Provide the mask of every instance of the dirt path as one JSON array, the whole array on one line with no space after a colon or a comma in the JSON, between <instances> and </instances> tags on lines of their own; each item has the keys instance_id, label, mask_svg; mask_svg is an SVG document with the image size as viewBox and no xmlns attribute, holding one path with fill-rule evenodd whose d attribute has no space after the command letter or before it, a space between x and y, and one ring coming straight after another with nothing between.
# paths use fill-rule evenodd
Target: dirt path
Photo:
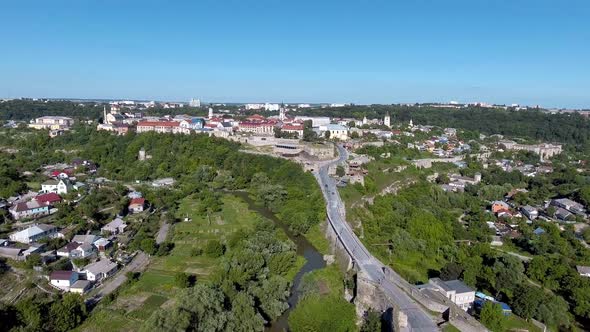
<instances>
[{"instance_id":1,"label":"dirt path","mask_svg":"<svg viewBox=\"0 0 590 332\"><path fill-rule=\"evenodd\" d=\"M149 262L149 256L143 252L139 252L130 263L118 272L114 277L107 280L107 281L97 288L97 294L88 300L89 302L94 303L98 302L105 296L113 292L119 287L127 280L126 273L129 272L141 272L148 266Z\"/></svg>"}]
</instances>

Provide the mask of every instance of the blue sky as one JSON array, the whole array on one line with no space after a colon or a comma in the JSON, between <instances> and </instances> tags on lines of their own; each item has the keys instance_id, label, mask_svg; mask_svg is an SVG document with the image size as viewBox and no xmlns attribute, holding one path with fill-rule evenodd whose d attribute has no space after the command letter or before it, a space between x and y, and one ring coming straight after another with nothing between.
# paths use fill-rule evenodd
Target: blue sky
<instances>
[{"instance_id":1,"label":"blue sky","mask_svg":"<svg viewBox=\"0 0 590 332\"><path fill-rule=\"evenodd\" d=\"M460 100L505 103L538 104L549 107L590 107L590 0L553 1L537 0L413 0L397 1L225 0L176 1L88 0L16 1L0 0L0 97L23 97L122 98L168 100L186 100L197 96L206 101L246 102L251 101L387 103Z\"/></svg>"}]
</instances>

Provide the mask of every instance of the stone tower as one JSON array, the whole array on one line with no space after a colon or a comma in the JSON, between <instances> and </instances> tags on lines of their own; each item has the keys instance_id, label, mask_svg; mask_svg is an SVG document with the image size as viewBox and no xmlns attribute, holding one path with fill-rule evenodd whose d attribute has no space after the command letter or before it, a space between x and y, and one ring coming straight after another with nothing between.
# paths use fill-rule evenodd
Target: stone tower
<instances>
[{"instance_id":1,"label":"stone tower","mask_svg":"<svg viewBox=\"0 0 590 332\"><path fill-rule=\"evenodd\" d=\"M391 125L391 121L389 113L387 113L384 118L384 125L388 127L392 126Z\"/></svg>"}]
</instances>

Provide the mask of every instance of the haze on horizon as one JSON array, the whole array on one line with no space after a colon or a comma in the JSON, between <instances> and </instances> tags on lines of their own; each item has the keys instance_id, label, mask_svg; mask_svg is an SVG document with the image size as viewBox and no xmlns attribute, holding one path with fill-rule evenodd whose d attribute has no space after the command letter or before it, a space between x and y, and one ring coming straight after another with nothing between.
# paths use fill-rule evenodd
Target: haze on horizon
<instances>
[{"instance_id":1,"label":"haze on horizon","mask_svg":"<svg viewBox=\"0 0 590 332\"><path fill-rule=\"evenodd\" d=\"M0 6L0 28L3 43L0 49L0 98L30 97L155 99L188 101L192 96L207 101L240 102L326 102L381 103L475 101L504 104L515 103L548 107L590 108L590 2L582 0L562 2L543 0L499 1L320 1L305 0L293 2L264 0L256 1L176 1L169 3L158 1L56 1L3 2Z\"/></svg>"}]
</instances>

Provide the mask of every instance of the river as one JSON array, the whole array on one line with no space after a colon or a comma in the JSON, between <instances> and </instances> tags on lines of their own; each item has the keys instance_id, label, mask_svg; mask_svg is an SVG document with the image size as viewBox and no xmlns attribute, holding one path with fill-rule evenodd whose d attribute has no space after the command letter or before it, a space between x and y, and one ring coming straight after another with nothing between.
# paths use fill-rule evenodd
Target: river
<instances>
[{"instance_id":1,"label":"river","mask_svg":"<svg viewBox=\"0 0 590 332\"><path fill-rule=\"evenodd\" d=\"M298 272L293 280L290 295L288 299L289 308L280 316L269 324L264 330L268 332L277 332L288 331L288 316L298 302L301 294L300 287L304 274L316 270L324 268L326 265L322 255L305 237L294 235L285 224L278 219L269 209L259 206L250 198L246 192L232 192L230 193L244 200L248 205L251 210L255 211L264 217L272 221L276 226L281 228L296 245L296 249L297 255L305 257L306 263Z\"/></svg>"}]
</instances>

